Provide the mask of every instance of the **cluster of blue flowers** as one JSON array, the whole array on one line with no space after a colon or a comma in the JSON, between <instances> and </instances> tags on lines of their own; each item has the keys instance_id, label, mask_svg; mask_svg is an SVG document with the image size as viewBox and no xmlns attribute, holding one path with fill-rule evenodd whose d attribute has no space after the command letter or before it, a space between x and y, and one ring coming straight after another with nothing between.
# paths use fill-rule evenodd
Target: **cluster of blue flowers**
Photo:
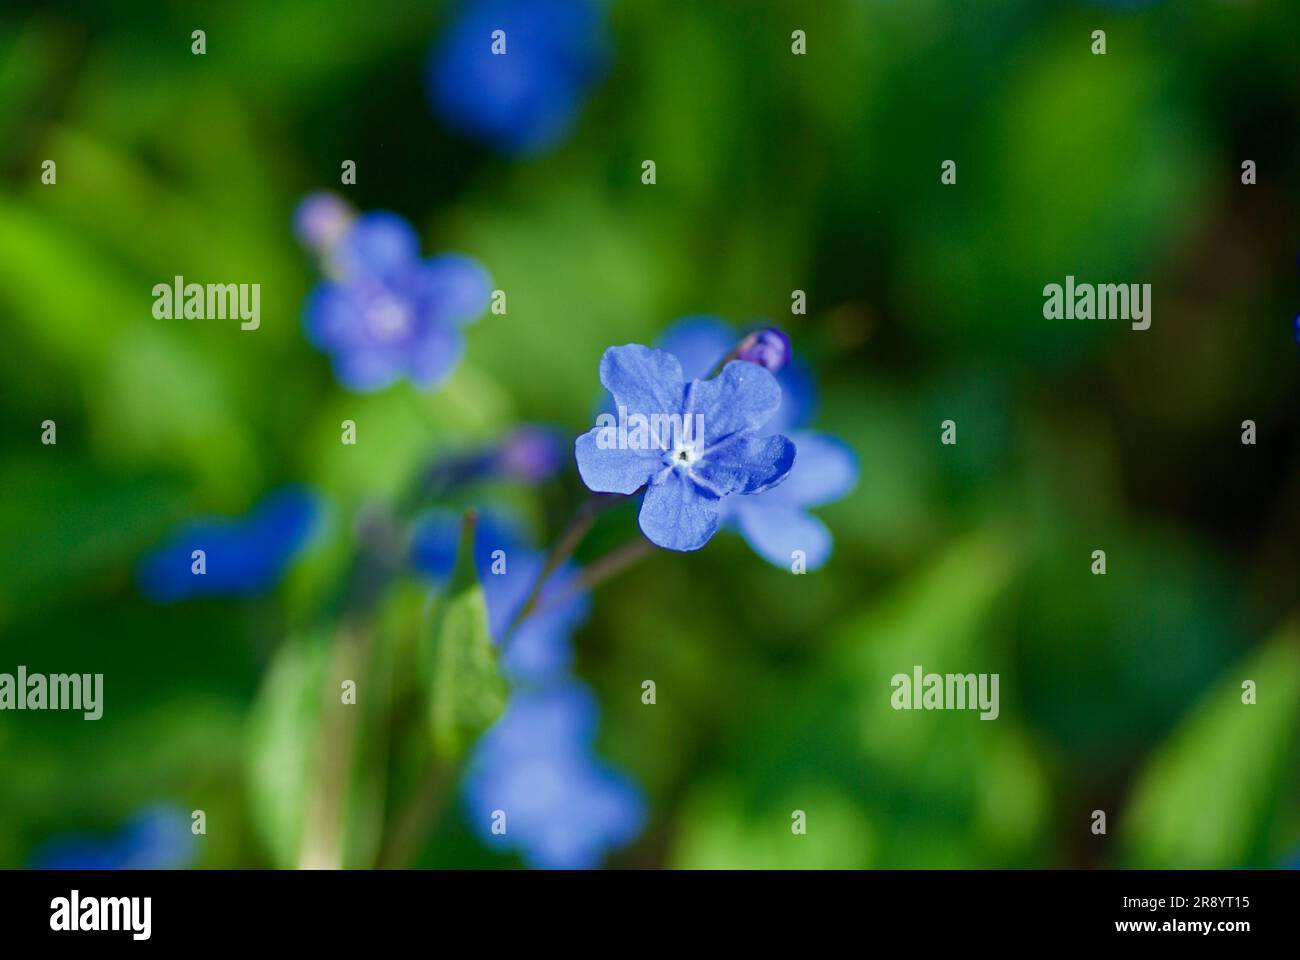
<instances>
[{"instance_id":1,"label":"cluster of blue flowers","mask_svg":"<svg viewBox=\"0 0 1300 960\"><path fill-rule=\"evenodd\" d=\"M36 869L65 870L103 870L180 869L190 866L195 857L196 845L188 814L176 805L158 804L140 810L113 836L107 838L78 835L69 835L56 838L36 850L31 859L31 866Z\"/></svg>"},{"instance_id":2,"label":"cluster of blue flowers","mask_svg":"<svg viewBox=\"0 0 1300 960\"><path fill-rule=\"evenodd\" d=\"M517 851L531 867L577 869L598 866L607 852L627 844L639 833L646 814L642 793L630 778L594 754L599 709L589 689L568 674L572 659L571 633L588 618L590 595L579 586L577 567L567 562L549 576L539 593L536 610L511 629L545 567L545 554L529 546L518 524L498 514L481 514L476 530L474 557L484 591L492 638L502 647L501 666L511 688L505 712L474 747L460 786L469 822L488 845ZM445 581L453 568L461 518L451 510L436 509L421 516L412 535L411 565L436 582ZM496 810L505 813L506 831L498 834L491 830ZM494 556L504 556L505 567L494 572Z\"/></svg>"},{"instance_id":3,"label":"cluster of blue flowers","mask_svg":"<svg viewBox=\"0 0 1300 960\"><path fill-rule=\"evenodd\" d=\"M769 327L743 336L717 317L696 316L674 323L653 347L630 344L605 351L599 377L619 415L675 418L679 424L700 423L698 436L656 435L654 444L625 446L602 425L577 438L574 448L579 475L591 491L629 495L643 491L639 525L652 544L678 551L699 550L722 528L736 529L763 559L785 568L799 551L808 570L824 564L831 552L831 534L810 509L845 496L858 481L858 461L842 441L807 429L817 402L812 376L783 332ZM476 529L474 555L509 696L504 714L473 748L459 787L468 818L487 844L515 851L530 865L547 868L589 868L636 837L646 818L645 799L636 783L594 753L599 708L590 690L572 675L572 634L587 620L592 602L575 565L567 560L548 575L546 555L530 544L517 521L485 512ZM302 319L307 340L329 356L338 383L355 391L376 391L404 379L425 390L443 383L465 352L463 328L486 310L492 289L487 270L469 256L446 254L423 259L415 228L394 212L358 213L336 193L307 196L294 213L294 231L326 275L307 298ZM604 11L595 0L470 0L462 5L431 56L427 82L434 108L450 127L510 154L534 154L554 147L573 129L584 98L608 60ZM310 539L323 511L320 496L295 486L269 496L242 519L205 518L187 523L138 565L141 592L159 603L197 596L258 594L274 585ZM562 435L552 428L524 424L494 444L439 459L420 477L419 491L426 500L493 477L534 485L552 476L566 460ZM174 818L154 811L108 843L73 842L41 852L45 862L129 865L181 859L157 838L171 835ZM410 567L439 585L454 567L461 525L459 514L441 507L421 514L412 525ZM506 815L506 831L492 832L498 810ZM196 576L195 550L204 552L206 569Z\"/></svg>"}]
</instances>

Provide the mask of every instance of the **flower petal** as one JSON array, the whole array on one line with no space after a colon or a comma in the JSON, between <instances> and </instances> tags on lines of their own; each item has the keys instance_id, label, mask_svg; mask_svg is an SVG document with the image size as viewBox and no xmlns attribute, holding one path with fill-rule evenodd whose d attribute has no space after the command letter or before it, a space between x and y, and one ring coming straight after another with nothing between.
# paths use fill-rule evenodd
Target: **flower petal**
<instances>
[{"instance_id":1,"label":"flower petal","mask_svg":"<svg viewBox=\"0 0 1300 960\"><path fill-rule=\"evenodd\" d=\"M693 382L686 392L687 413L704 415L703 425L707 443L712 445L742 431L756 431L769 420L781 403L780 388L773 374L758 365L743 361L732 361L712 380Z\"/></svg>"},{"instance_id":2,"label":"flower petal","mask_svg":"<svg viewBox=\"0 0 1300 960\"><path fill-rule=\"evenodd\" d=\"M535 615L524 620L518 627L500 659L502 672L514 683L525 682L539 683L561 677L572 663L572 648L568 632L547 621L539 621Z\"/></svg>"},{"instance_id":3,"label":"flower petal","mask_svg":"<svg viewBox=\"0 0 1300 960\"><path fill-rule=\"evenodd\" d=\"M738 339L733 330L719 317L706 315L683 317L670 326L659 338L656 345L661 349L671 353L679 359L685 379L705 379L713 369L730 351Z\"/></svg>"},{"instance_id":4,"label":"flower petal","mask_svg":"<svg viewBox=\"0 0 1300 960\"><path fill-rule=\"evenodd\" d=\"M308 297L303 312L303 325L306 338L313 346L323 350L331 350L360 340L363 327L362 309L353 288L343 284L325 282L317 285Z\"/></svg>"},{"instance_id":5,"label":"flower petal","mask_svg":"<svg viewBox=\"0 0 1300 960\"><path fill-rule=\"evenodd\" d=\"M830 557L832 540L831 534L820 519L797 508L781 504L766 504L766 494L738 500L735 509L740 531L751 547L762 557L778 567L790 569L794 550L803 551L807 570L817 569Z\"/></svg>"},{"instance_id":6,"label":"flower petal","mask_svg":"<svg viewBox=\"0 0 1300 960\"><path fill-rule=\"evenodd\" d=\"M751 494L781 483L791 471L792 464L796 462L796 447L790 440L782 436L760 437L749 435L735 435L706 451L703 459L692 468L691 472L716 494Z\"/></svg>"},{"instance_id":7,"label":"flower petal","mask_svg":"<svg viewBox=\"0 0 1300 960\"><path fill-rule=\"evenodd\" d=\"M703 494L697 486L683 473L675 469L668 472L664 479L648 487L639 515L639 524L646 537L660 547L678 551L692 551L703 547L718 529L720 518L716 500Z\"/></svg>"},{"instance_id":8,"label":"flower petal","mask_svg":"<svg viewBox=\"0 0 1300 960\"><path fill-rule=\"evenodd\" d=\"M443 254L427 259L414 274L412 295L421 305L423 313L448 323L465 324L475 321L487 308L491 294L491 282L488 272L478 261L468 256L457 254Z\"/></svg>"},{"instance_id":9,"label":"flower petal","mask_svg":"<svg viewBox=\"0 0 1300 960\"><path fill-rule=\"evenodd\" d=\"M416 387L426 390L431 389L446 379L458 363L464 351L464 337L459 328L443 323L433 323L427 330L423 331L417 343L413 345L406 361L408 377Z\"/></svg>"},{"instance_id":10,"label":"flower petal","mask_svg":"<svg viewBox=\"0 0 1300 960\"><path fill-rule=\"evenodd\" d=\"M673 414L682 412L684 386L680 363L672 354L636 344L608 348L602 357L600 365L600 380L613 397L617 405L626 407L628 414Z\"/></svg>"},{"instance_id":11,"label":"flower petal","mask_svg":"<svg viewBox=\"0 0 1300 960\"><path fill-rule=\"evenodd\" d=\"M364 347L334 354L335 376L343 386L358 392L372 392L388 386L400 378L402 371L403 359L400 353L390 348L380 347Z\"/></svg>"},{"instance_id":12,"label":"flower petal","mask_svg":"<svg viewBox=\"0 0 1300 960\"><path fill-rule=\"evenodd\" d=\"M662 468L661 454L655 450L624 449L603 447L597 441L598 435L608 427L596 427L576 439L575 455L580 476L587 487L595 492L630 494L646 484L655 473Z\"/></svg>"},{"instance_id":13,"label":"flower petal","mask_svg":"<svg viewBox=\"0 0 1300 960\"><path fill-rule=\"evenodd\" d=\"M857 457L850 447L842 441L829 435L810 432L801 432L791 436L799 453L787 479L777 487L758 494L763 500L794 507L811 507L841 499L855 487L858 480L859 468Z\"/></svg>"},{"instance_id":14,"label":"flower petal","mask_svg":"<svg viewBox=\"0 0 1300 960\"><path fill-rule=\"evenodd\" d=\"M776 376L782 394L780 407L766 425L766 429L772 432L788 434L802 428L811 422L817 403L817 390L811 369L797 357L778 372Z\"/></svg>"},{"instance_id":15,"label":"flower petal","mask_svg":"<svg viewBox=\"0 0 1300 960\"><path fill-rule=\"evenodd\" d=\"M419 240L415 230L407 220L397 214L385 211L375 211L359 216L341 240L337 252L337 263L349 279L370 276L388 283L396 281L419 261Z\"/></svg>"}]
</instances>

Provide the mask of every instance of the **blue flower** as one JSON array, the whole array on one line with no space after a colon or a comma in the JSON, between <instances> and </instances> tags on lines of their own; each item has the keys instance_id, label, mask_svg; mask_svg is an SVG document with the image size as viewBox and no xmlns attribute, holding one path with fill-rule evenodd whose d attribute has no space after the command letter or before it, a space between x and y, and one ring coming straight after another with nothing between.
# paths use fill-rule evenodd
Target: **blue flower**
<instances>
[{"instance_id":1,"label":"blue flower","mask_svg":"<svg viewBox=\"0 0 1300 960\"><path fill-rule=\"evenodd\" d=\"M503 715L475 746L461 785L469 819L486 843L518 850L530 866L548 869L583 869L598 866L607 851L632 841L645 820L645 801L637 785L625 775L592 754L599 709L588 688L573 680L539 690L515 690ZM492 833L492 824L503 813L505 833Z\"/></svg>"},{"instance_id":2,"label":"blue flower","mask_svg":"<svg viewBox=\"0 0 1300 960\"><path fill-rule=\"evenodd\" d=\"M813 378L806 367L797 361L782 368L777 378L782 387L782 404L774 419L782 431L788 431L799 453L785 483L748 497L729 498L722 503L723 520L732 521L753 549L772 564L788 569L794 550L804 551L806 569L817 569L829 558L833 538L823 522L807 512L811 508L843 498L856 486L859 470L857 458L847 445L832 436L796 429L808 423L815 404ZM661 338L660 346L678 357L687 376L703 376L736 344L736 334L722 321L713 317L688 317L674 324Z\"/></svg>"},{"instance_id":3,"label":"blue flower","mask_svg":"<svg viewBox=\"0 0 1300 960\"><path fill-rule=\"evenodd\" d=\"M307 340L331 356L337 379L351 390L366 391L378 390L404 377L424 390L436 386L452 372L464 350L463 325L473 322L486 308L491 290L488 274L478 262L464 255L444 254L421 261L417 234L406 220L389 212L373 212L359 216L330 251L329 259L340 278L319 284L310 295L303 314Z\"/></svg>"},{"instance_id":4,"label":"blue flower","mask_svg":"<svg viewBox=\"0 0 1300 960\"><path fill-rule=\"evenodd\" d=\"M142 559L135 574L142 594L156 602L170 602L197 596L246 596L261 593L275 585L299 550L310 540L322 511L320 499L304 487L288 487L266 497L244 519L202 518L184 523L171 538ZM203 550L203 573L197 572L194 551Z\"/></svg>"},{"instance_id":5,"label":"blue flower","mask_svg":"<svg viewBox=\"0 0 1300 960\"><path fill-rule=\"evenodd\" d=\"M594 0L475 0L467 4L433 51L426 76L433 110L453 129L506 153L519 155L536 154L560 144L574 127L586 92L606 67L608 43L602 10Z\"/></svg>"},{"instance_id":6,"label":"blue flower","mask_svg":"<svg viewBox=\"0 0 1300 960\"><path fill-rule=\"evenodd\" d=\"M565 444L562 433L553 427L526 424L512 431L497 448L494 465L500 475L519 482L533 484L543 482L555 474L564 462Z\"/></svg>"},{"instance_id":7,"label":"blue flower","mask_svg":"<svg viewBox=\"0 0 1300 960\"><path fill-rule=\"evenodd\" d=\"M469 485L485 481L502 480L528 485L542 484L556 473L565 461L568 442L567 434L555 427L524 423L499 441L462 451L454 451L440 456L425 467L418 482L421 499L438 499Z\"/></svg>"},{"instance_id":8,"label":"blue flower","mask_svg":"<svg viewBox=\"0 0 1300 960\"><path fill-rule=\"evenodd\" d=\"M601 359L601 382L614 399L617 414L600 414L595 427L576 439L575 453L582 482L597 493L633 493L645 486L640 515L641 530L652 543L670 550L699 550L718 529L725 499L735 494L753 494L782 482L794 462L794 445L785 436L757 436L781 404L781 390L771 372L742 360L733 360L713 380L682 381L681 365L672 354L631 343L607 349Z\"/></svg>"},{"instance_id":9,"label":"blue flower","mask_svg":"<svg viewBox=\"0 0 1300 960\"><path fill-rule=\"evenodd\" d=\"M185 811L173 805L158 805L141 810L127 822L116 836L105 838L72 835L57 838L43 845L32 855L31 866L35 869L68 870L157 869L180 869L191 865L195 854L195 839L192 833L190 818Z\"/></svg>"},{"instance_id":10,"label":"blue flower","mask_svg":"<svg viewBox=\"0 0 1300 960\"><path fill-rule=\"evenodd\" d=\"M590 594L577 583L578 567L568 562L554 572L540 591L536 610L518 625L501 659L502 672L513 682L540 682L562 675L572 660L571 633L585 622L590 612ZM490 634L499 645L524 605L547 560L544 552L530 547L518 524L498 513L481 512L476 527L474 556L488 611ZM440 508L427 511L417 519L411 539L410 558L413 567L436 581L446 581L453 569L462 519L456 512Z\"/></svg>"},{"instance_id":11,"label":"blue flower","mask_svg":"<svg viewBox=\"0 0 1300 960\"><path fill-rule=\"evenodd\" d=\"M720 526L724 501L733 495L752 495L784 481L795 459L795 445L783 435L759 436L756 432L768 422L781 404L781 392L775 377L762 367L743 361L732 361L713 379L684 381L680 361L670 353L635 344L607 349L601 361L600 380L614 399L618 414L601 414L596 427L576 440L575 451L580 476L591 491L630 494L646 486L639 517L641 530L656 545L678 551L696 550L705 545Z\"/></svg>"}]
</instances>

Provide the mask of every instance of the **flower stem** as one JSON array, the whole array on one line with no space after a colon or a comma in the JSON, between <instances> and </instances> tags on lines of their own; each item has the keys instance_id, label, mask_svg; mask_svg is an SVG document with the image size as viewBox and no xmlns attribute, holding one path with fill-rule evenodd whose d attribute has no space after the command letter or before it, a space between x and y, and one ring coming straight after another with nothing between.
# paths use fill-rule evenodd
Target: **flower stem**
<instances>
[{"instance_id":1,"label":"flower stem","mask_svg":"<svg viewBox=\"0 0 1300 960\"><path fill-rule=\"evenodd\" d=\"M442 763L431 763L425 777L403 809L378 856L376 866L381 869L399 868L408 865L424 844L436 815L441 809L451 772Z\"/></svg>"},{"instance_id":2,"label":"flower stem","mask_svg":"<svg viewBox=\"0 0 1300 960\"><path fill-rule=\"evenodd\" d=\"M648 540L637 538L626 543L601 557L583 569L582 573L572 581L562 595L534 608L527 616L520 617L521 622L527 618L562 606L582 591L591 589L611 579L657 550Z\"/></svg>"},{"instance_id":3,"label":"flower stem","mask_svg":"<svg viewBox=\"0 0 1300 960\"><path fill-rule=\"evenodd\" d=\"M565 561L569 559L590 530L597 516L604 510L625 498L620 494L594 494L579 508L570 524L557 540L547 557L542 570L534 583L526 600L511 622L501 645L501 651L505 650L519 624L536 610L542 588L550 577Z\"/></svg>"},{"instance_id":4,"label":"flower stem","mask_svg":"<svg viewBox=\"0 0 1300 960\"><path fill-rule=\"evenodd\" d=\"M591 589L609 580L654 552L656 548L644 537L637 537L608 553L586 567L580 576L578 582L583 589Z\"/></svg>"}]
</instances>

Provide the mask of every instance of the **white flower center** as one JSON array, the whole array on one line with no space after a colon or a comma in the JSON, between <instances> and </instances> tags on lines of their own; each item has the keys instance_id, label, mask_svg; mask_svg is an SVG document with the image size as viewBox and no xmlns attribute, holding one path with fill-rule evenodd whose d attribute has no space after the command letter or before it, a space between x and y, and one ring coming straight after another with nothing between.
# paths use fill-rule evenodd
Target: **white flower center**
<instances>
[{"instance_id":1,"label":"white flower center","mask_svg":"<svg viewBox=\"0 0 1300 960\"><path fill-rule=\"evenodd\" d=\"M688 470L702 458L702 447L694 443L687 444L678 443L669 455L668 461L671 466Z\"/></svg>"},{"instance_id":2,"label":"white flower center","mask_svg":"<svg viewBox=\"0 0 1300 960\"><path fill-rule=\"evenodd\" d=\"M367 311L367 321L371 331L376 338L386 341L397 339L405 335L411 329L411 318L409 310L401 300L390 296L385 296L373 303Z\"/></svg>"}]
</instances>

